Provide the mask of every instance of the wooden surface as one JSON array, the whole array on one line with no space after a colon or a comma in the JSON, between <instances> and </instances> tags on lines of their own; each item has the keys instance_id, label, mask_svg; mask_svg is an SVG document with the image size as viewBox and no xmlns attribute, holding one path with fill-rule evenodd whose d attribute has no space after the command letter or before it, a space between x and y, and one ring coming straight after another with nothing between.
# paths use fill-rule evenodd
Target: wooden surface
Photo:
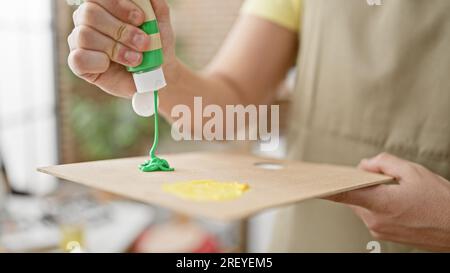
<instances>
[{"instance_id":1,"label":"wooden surface","mask_svg":"<svg viewBox=\"0 0 450 273\"><path fill-rule=\"evenodd\" d=\"M346 191L392 181L391 177L359 171L354 168L296 162L271 160L247 155L204 153L192 153L188 154L168 155L161 156L168 160L172 166L176 168L176 172L170 173L159 172L153 173L143 173L138 170L138 165L147 158L132 158L54 166L39 169L39 171L64 179L147 203L156 205L189 215L225 221L242 219L268 208L302 201L308 199L327 196ZM238 182L250 184L250 190L240 199L222 202L196 202L180 199L162 191L162 184L194 180L211 179L223 182ZM283 170L270 170L259 168L255 164L264 162L273 162L283 165Z\"/></svg>"}]
</instances>

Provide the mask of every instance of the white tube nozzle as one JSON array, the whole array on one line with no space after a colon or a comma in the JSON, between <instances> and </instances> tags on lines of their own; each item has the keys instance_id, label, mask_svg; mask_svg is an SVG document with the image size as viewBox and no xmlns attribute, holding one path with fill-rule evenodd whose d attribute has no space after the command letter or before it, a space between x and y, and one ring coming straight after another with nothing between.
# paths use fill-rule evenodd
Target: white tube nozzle
<instances>
[{"instance_id":1,"label":"white tube nozzle","mask_svg":"<svg viewBox=\"0 0 450 273\"><path fill-rule=\"evenodd\" d=\"M137 115L144 117L149 117L155 114L154 103L154 92L163 88L167 85L162 68L157 69L152 71L141 73L134 73L133 76L135 83L137 91L134 95L132 101L132 105L134 110Z\"/></svg>"},{"instance_id":2,"label":"white tube nozzle","mask_svg":"<svg viewBox=\"0 0 450 273\"><path fill-rule=\"evenodd\" d=\"M162 68L161 67L159 68L151 71L140 73L134 73L133 76L136 87L137 92L140 93L153 92L151 91L159 90L163 88L167 85Z\"/></svg>"}]
</instances>

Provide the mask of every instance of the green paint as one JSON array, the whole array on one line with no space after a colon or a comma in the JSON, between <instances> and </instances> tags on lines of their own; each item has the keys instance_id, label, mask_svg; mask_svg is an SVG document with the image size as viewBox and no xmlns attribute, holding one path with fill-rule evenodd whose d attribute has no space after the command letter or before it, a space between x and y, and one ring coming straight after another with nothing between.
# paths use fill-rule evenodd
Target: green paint
<instances>
[{"instance_id":1,"label":"green paint","mask_svg":"<svg viewBox=\"0 0 450 273\"><path fill-rule=\"evenodd\" d=\"M143 172L150 172L163 171L165 172L174 171L174 168L171 168L169 164L166 160L156 157L156 150L159 143L159 125L158 102L158 91L155 91L154 94L155 124L154 135L154 142L150 151L150 160L146 161L138 167Z\"/></svg>"},{"instance_id":2,"label":"green paint","mask_svg":"<svg viewBox=\"0 0 450 273\"><path fill-rule=\"evenodd\" d=\"M165 160L157 157L156 154L157 147L159 143L159 126L158 103L158 91L155 89L154 96L155 122L154 138L154 142L152 147L150 151L150 160L145 161L144 163L139 166L139 169L144 172L169 171L174 171L174 169L170 167L169 163ZM139 66L135 67L128 67L127 70L133 73L144 73L160 68L164 61L163 54L163 49L158 49L152 51L144 52L143 57L143 61ZM157 20L151 20L153 21L146 22L139 27L148 35L156 34L160 32Z\"/></svg>"},{"instance_id":3,"label":"green paint","mask_svg":"<svg viewBox=\"0 0 450 273\"><path fill-rule=\"evenodd\" d=\"M159 28L157 20L152 20L154 21L150 21L146 22L142 25L140 27L144 32L150 35L153 34L160 33Z\"/></svg>"},{"instance_id":4,"label":"green paint","mask_svg":"<svg viewBox=\"0 0 450 273\"><path fill-rule=\"evenodd\" d=\"M164 61L163 53L163 49L157 49L152 51L144 52L142 62L139 66L135 67L128 67L127 70L133 73L143 73L148 72L154 70L162 65ZM160 33L159 28L157 20L146 22L140 27L145 33L150 35Z\"/></svg>"}]
</instances>

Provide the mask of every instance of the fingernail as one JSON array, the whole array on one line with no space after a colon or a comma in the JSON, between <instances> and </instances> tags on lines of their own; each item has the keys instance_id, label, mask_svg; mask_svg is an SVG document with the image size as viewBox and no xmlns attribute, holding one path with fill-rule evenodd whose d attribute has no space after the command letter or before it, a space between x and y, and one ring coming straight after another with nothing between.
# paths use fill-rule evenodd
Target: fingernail
<instances>
[{"instance_id":1,"label":"fingernail","mask_svg":"<svg viewBox=\"0 0 450 273\"><path fill-rule=\"evenodd\" d=\"M131 11L129 15L129 19L132 24L137 25L141 24L141 16L140 12L136 11Z\"/></svg>"},{"instance_id":2,"label":"fingernail","mask_svg":"<svg viewBox=\"0 0 450 273\"><path fill-rule=\"evenodd\" d=\"M137 48L141 49L146 47L148 40L148 39L147 35L140 34L136 34L133 39L133 43Z\"/></svg>"},{"instance_id":3,"label":"fingernail","mask_svg":"<svg viewBox=\"0 0 450 273\"><path fill-rule=\"evenodd\" d=\"M138 64L141 58L141 54L137 53L138 52L130 51L130 50L126 52L124 56L126 60L129 64Z\"/></svg>"}]
</instances>

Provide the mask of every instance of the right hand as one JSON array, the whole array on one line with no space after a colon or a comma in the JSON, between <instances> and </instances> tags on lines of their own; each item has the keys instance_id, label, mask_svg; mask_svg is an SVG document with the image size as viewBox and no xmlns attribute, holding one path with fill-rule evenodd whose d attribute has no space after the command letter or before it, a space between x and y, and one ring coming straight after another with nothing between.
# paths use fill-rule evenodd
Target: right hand
<instances>
[{"instance_id":1,"label":"right hand","mask_svg":"<svg viewBox=\"0 0 450 273\"><path fill-rule=\"evenodd\" d=\"M73 18L75 27L68 39L70 54L68 58L68 63L72 71L81 78L99 87L106 92L116 96L128 98L132 96L136 90L131 73L126 70L125 66L138 66L142 61L142 52L148 51L150 47L150 38L137 27L144 23L144 12L130 0L87 0L73 13ZM171 25L169 8L165 0L151 0L159 24L165 59L165 71L175 71L176 62L173 30ZM171 76L166 74L167 80L170 81Z\"/></svg>"}]
</instances>

